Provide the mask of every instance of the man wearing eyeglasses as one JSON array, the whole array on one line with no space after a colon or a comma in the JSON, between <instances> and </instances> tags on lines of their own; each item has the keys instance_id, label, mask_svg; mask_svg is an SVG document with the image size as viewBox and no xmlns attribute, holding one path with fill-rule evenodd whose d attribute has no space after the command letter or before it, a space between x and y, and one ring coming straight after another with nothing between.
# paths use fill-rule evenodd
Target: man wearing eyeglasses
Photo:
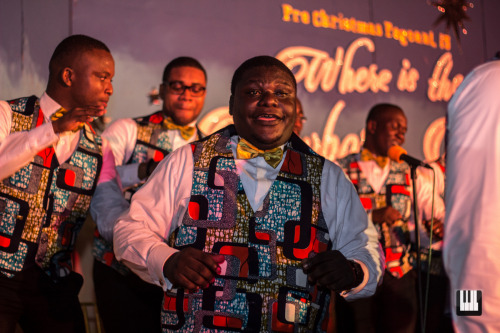
<instances>
[{"instance_id":1,"label":"man wearing eyeglasses","mask_svg":"<svg viewBox=\"0 0 500 333\"><path fill-rule=\"evenodd\" d=\"M111 181L99 185L96 191L96 196L91 205L91 212L99 231L94 241L94 281L97 303L106 332L160 332L160 309L163 293L161 288L143 281L114 258L112 243L114 220L128 208L131 197L144 183L162 159L172 151L188 143L201 138L202 134L196 126L196 121L204 105L206 86L206 72L198 61L190 57L180 57L171 61L165 68L158 93L163 101L163 109L150 115L137 118L118 119L104 131L103 136L109 140L114 154L120 181Z\"/></svg>"}]
</instances>

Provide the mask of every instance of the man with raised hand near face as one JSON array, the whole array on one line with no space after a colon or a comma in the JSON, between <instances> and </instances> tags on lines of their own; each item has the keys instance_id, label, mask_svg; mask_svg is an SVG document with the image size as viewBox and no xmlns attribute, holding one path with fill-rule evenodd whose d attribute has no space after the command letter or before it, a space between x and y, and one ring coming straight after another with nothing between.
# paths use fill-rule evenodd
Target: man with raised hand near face
<instances>
[{"instance_id":1,"label":"man with raised hand near face","mask_svg":"<svg viewBox=\"0 0 500 333\"><path fill-rule=\"evenodd\" d=\"M375 228L368 220L356 192L339 167L316 154L292 132L296 116L296 82L292 73L280 60L267 56L259 56L245 61L236 71L231 82L230 112L235 124L178 150L162 161L148 181L133 197L129 212L121 217L115 225L114 245L117 256L145 280L163 286L165 295L162 311L162 327L164 332L179 331L274 331L293 330L305 332L326 330L328 319L327 313L331 289L349 299L368 296L373 293L381 274L381 255L378 251Z\"/></svg>"},{"instance_id":2,"label":"man with raised hand near face","mask_svg":"<svg viewBox=\"0 0 500 333\"><path fill-rule=\"evenodd\" d=\"M114 60L107 46L99 40L83 35L74 35L66 38L56 47L49 64L49 78L46 90L39 98L33 96L0 102L0 321L0 331L4 333L15 332L17 322L25 332L84 332L85 328L78 295L84 279L72 269L72 255L77 235L86 217L92 196L98 182L115 177L112 153L88 124L95 118L105 114L108 101L113 92ZM103 159L111 161L110 170L101 173Z\"/></svg>"}]
</instances>

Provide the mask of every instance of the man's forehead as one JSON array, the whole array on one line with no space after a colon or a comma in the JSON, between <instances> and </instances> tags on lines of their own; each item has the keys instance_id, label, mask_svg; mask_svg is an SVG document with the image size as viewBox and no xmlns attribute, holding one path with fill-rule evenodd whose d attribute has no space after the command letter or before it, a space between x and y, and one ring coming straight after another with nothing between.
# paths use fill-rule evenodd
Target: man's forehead
<instances>
[{"instance_id":1,"label":"man's forehead","mask_svg":"<svg viewBox=\"0 0 500 333\"><path fill-rule=\"evenodd\" d=\"M393 107L392 109L388 109L384 112L378 117L379 121L386 122L394 121L403 119L406 120L406 117L403 111L399 109L394 109Z\"/></svg>"},{"instance_id":2,"label":"man's forehead","mask_svg":"<svg viewBox=\"0 0 500 333\"><path fill-rule=\"evenodd\" d=\"M271 79L279 83L294 86L293 82L293 78L290 77L289 73L278 67L274 66L256 66L258 67L249 68L243 73L242 78L243 81L252 82L256 81L260 82Z\"/></svg>"},{"instance_id":3,"label":"man's forehead","mask_svg":"<svg viewBox=\"0 0 500 333\"><path fill-rule=\"evenodd\" d=\"M66 60L67 64L64 66L75 68L81 65L88 66L96 67L104 69L111 65L114 66L114 60L112 56L108 51L99 49L90 49L82 52L73 54L72 56L68 56Z\"/></svg>"},{"instance_id":4,"label":"man's forehead","mask_svg":"<svg viewBox=\"0 0 500 333\"><path fill-rule=\"evenodd\" d=\"M180 67L176 67L172 68L169 74L169 78L173 77L188 76L194 76L205 79L205 75L204 75L203 71L198 68L189 66L178 66Z\"/></svg>"}]
</instances>

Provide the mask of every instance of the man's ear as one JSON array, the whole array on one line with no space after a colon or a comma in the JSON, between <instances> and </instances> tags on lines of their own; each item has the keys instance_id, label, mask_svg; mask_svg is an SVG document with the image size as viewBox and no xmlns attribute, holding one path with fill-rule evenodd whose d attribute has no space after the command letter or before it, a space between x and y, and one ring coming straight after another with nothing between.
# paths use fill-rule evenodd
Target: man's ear
<instances>
[{"instance_id":1,"label":"man's ear","mask_svg":"<svg viewBox=\"0 0 500 333\"><path fill-rule=\"evenodd\" d=\"M376 128L377 124L375 120L371 120L367 122L366 129L368 133L373 134L375 133Z\"/></svg>"},{"instance_id":2,"label":"man's ear","mask_svg":"<svg viewBox=\"0 0 500 333\"><path fill-rule=\"evenodd\" d=\"M164 99L165 94L166 90L166 87L164 83L161 83L159 87L159 96L163 101Z\"/></svg>"},{"instance_id":3,"label":"man's ear","mask_svg":"<svg viewBox=\"0 0 500 333\"><path fill-rule=\"evenodd\" d=\"M72 69L68 67L66 67L62 70L61 77L61 78L64 84L69 87L72 86L72 83L74 79L74 73Z\"/></svg>"},{"instance_id":4,"label":"man's ear","mask_svg":"<svg viewBox=\"0 0 500 333\"><path fill-rule=\"evenodd\" d=\"M229 101L229 113L232 117L233 115L233 106L234 100L233 95L231 95Z\"/></svg>"}]
</instances>

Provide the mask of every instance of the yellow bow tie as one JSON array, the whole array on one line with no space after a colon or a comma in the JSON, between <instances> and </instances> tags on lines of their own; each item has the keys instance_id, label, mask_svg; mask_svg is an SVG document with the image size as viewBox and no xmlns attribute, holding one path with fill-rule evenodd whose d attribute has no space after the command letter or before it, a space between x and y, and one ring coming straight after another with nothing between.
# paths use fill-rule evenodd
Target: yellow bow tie
<instances>
[{"instance_id":1,"label":"yellow bow tie","mask_svg":"<svg viewBox=\"0 0 500 333\"><path fill-rule=\"evenodd\" d=\"M383 169L387 164L389 161L389 157L380 156L376 156L371 153L368 149L363 149L361 152L361 161L368 161L372 160L376 162L379 166L379 167Z\"/></svg>"},{"instance_id":2,"label":"yellow bow tie","mask_svg":"<svg viewBox=\"0 0 500 333\"><path fill-rule=\"evenodd\" d=\"M283 151L281 147L274 148L269 150L261 150L257 148L251 144L245 139L241 138L238 143L237 148L237 159L250 159L254 158L258 156L262 156L269 165L275 168L279 165L283 156Z\"/></svg>"},{"instance_id":3,"label":"yellow bow tie","mask_svg":"<svg viewBox=\"0 0 500 333\"><path fill-rule=\"evenodd\" d=\"M189 126L182 126L175 124L171 118L170 117L166 117L163 121L163 125L167 128L173 130L179 130L180 133L183 139L187 141L187 140L191 138L195 132L195 127Z\"/></svg>"},{"instance_id":4,"label":"yellow bow tie","mask_svg":"<svg viewBox=\"0 0 500 333\"><path fill-rule=\"evenodd\" d=\"M52 114L50 118L52 120L50 121L55 121L62 117L63 117L64 114L68 112L68 110L67 110L62 107L61 107ZM82 129L85 125L83 122L79 124L78 128L77 128L72 132L76 132Z\"/></svg>"}]
</instances>

